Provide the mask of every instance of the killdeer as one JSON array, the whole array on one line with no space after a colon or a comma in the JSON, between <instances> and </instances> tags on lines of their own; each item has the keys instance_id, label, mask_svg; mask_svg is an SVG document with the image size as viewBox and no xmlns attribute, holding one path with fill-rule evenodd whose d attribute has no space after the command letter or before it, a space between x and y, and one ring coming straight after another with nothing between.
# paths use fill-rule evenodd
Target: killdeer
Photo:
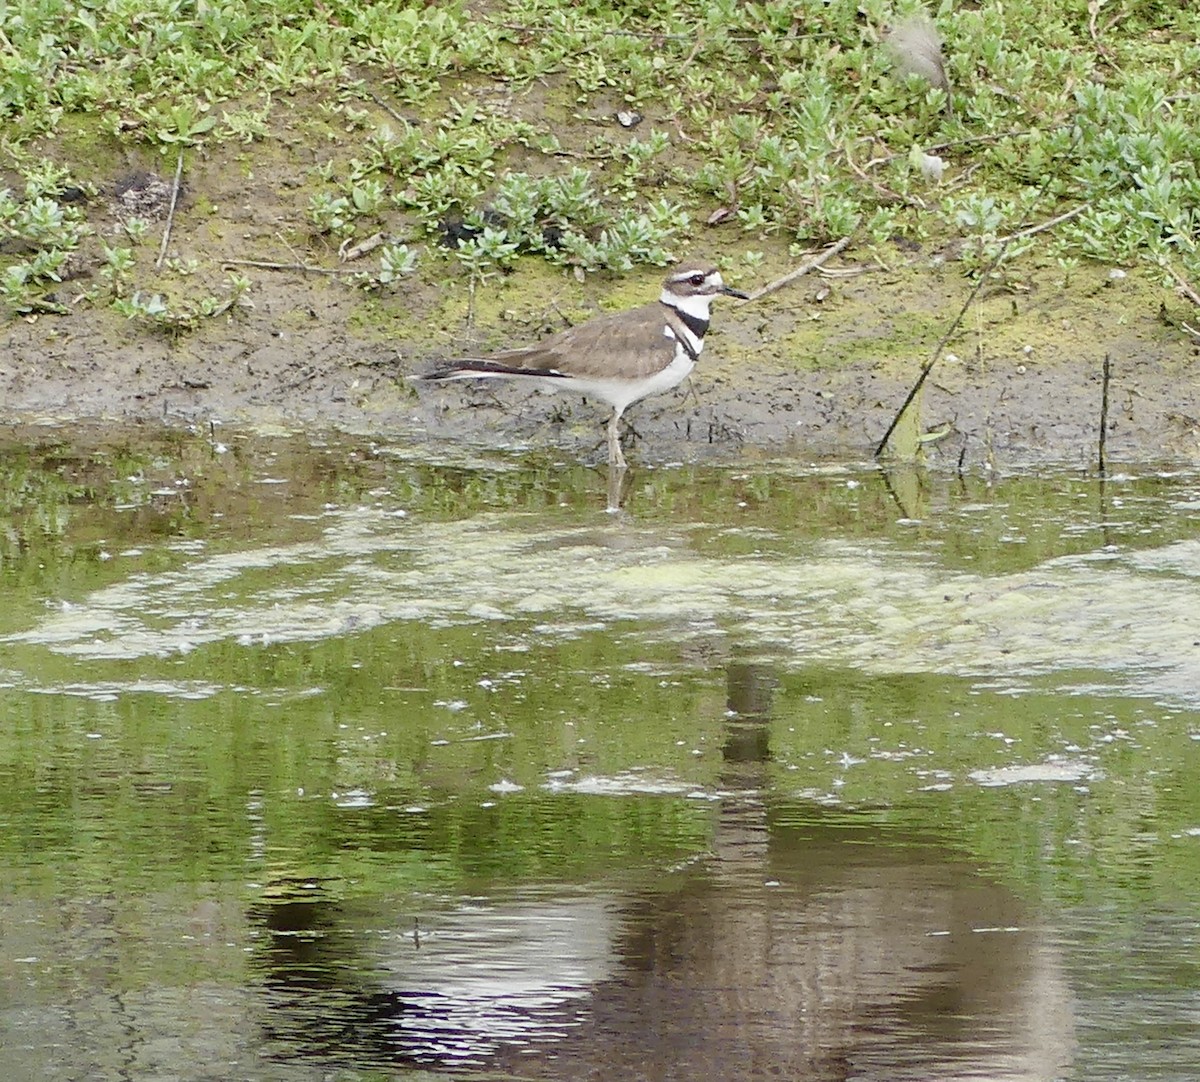
<instances>
[{"instance_id":1,"label":"killdeer","mask_svg":"<svg viewBox=\"0 0 1200 1082\"><path fill-rule=\"evenodd\" d=\"M693 369L701 351L713 300L721 294L746 299L747 295L726 285L716 267L705 264L680 265L665 279L659 301L630 310L603 316L565 330L533 345L500 351L484 357L459 359L419 378L429 381L481 378L496 378L523 381L547 390L569 389L603 401L614 409L607 427L609 465L622 470L627 466L619 442L619 420L630 405L648 396L675 388Z\"/></svg>"}]
</instances>

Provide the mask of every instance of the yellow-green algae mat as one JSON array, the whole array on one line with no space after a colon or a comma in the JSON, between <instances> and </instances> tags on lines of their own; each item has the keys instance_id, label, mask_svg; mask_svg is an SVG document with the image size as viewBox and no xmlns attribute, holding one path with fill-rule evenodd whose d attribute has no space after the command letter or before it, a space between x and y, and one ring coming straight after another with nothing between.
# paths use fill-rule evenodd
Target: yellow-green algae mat
<instances>
[{"instance_id":1,"label":"yellow-green algae mat","mask_svg":"<svg viewBox=\"0 0 1200 1082\"><path fill-rule=\"evenodd\" d=\"M705 556L690 545L685 527L646 527L628 521L546 528L545 521L529 514L481 514L467 521L421 522L381 509L329 511L320 535L309 541L211 554L195 542L177 545L171 570L140 571L40 616L30 627L0 638L18 669L23 651L40 649L93 661L169 657L224 639L250 645L323 640L402 620L435 626L514 621L525 634L552 640L606 627L652 639L730 636L742 653L759 654L783 665L820 662L858 667L869 672L924 672L1013 682L1035 675L1101 670L1108 690L1195 700L1200 684L1200 541L1182 540L1157 549L1064 556L1016 573L985 575L949 569L891 542L816 541L787 552ZM180 685L175 694L205 694L204 686Z\"/></svg>"}]
</instances>

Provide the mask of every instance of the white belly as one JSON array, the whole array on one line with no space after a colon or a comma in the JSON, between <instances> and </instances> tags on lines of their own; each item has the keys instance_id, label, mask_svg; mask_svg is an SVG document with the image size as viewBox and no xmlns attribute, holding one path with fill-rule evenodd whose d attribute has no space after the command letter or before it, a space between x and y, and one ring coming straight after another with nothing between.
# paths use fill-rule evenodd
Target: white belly
<instances>
[{"instance_id":1,"label":"white belly","mask_svg":"<svg viewBox=\"0 0 1200 1082\"><path fill-rule=\"evenodd\" d=\"M648 396L665 392L675 387L685 379L695 367L695 363L686 351L677 346L674 357L668 367L646 377L634 380L627 380L591 378L572 378L563 380L559 387L597 398L611 405L618 414L622 413L628 406Z\"/></svg>"}]
</instances>

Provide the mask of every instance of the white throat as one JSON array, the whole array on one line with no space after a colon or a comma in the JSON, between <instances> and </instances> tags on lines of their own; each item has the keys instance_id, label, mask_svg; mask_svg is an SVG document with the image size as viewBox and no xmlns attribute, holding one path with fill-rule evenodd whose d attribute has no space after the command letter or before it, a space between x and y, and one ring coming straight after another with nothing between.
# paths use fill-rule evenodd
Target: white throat
<instances>
[{"instance_id":1,"label":"white throat","mask_svg":"<svg viewBox=\"0 0 1200 1082\"><path fill-rule=\"evenodd\" d=\"M664 288L660 298L663 303L693 318L705 321L710 321L711 305L715 296L711 294L700 294L683 297L673 293Z\"/></svg>"}]
</instances>

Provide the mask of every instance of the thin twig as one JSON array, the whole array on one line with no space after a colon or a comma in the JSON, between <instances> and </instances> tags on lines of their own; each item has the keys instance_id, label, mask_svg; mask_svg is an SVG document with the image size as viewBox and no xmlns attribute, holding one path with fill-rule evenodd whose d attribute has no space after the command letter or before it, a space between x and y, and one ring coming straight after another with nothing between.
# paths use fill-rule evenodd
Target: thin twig
<instances>
[{"instance_id":1,"label":"thin twig","mask_svg":"<svg viewBox=\"0 0 1200 1082\"><path fill-rule=\"evenodd\" d=\"M1160 259L1160 266L1167 271L1176 282L1183 294L1195 304L1200 305L1200 296L1184 276L1179 272L1168 262L1164 259Z\"/></svg>"},{"instance_id":2,"label":"thin twig","mask_svg":"<svg viewBox=\"0 0 1200 1082\"><path fill-rule=\"evenodd\" d=\"M1031 236L1052 228L1077 216L1091 207L1091 202L1086 202L1070 210L1037 225L1020 230L1004 238L999 238L1005 243Z\"/></svg>"},{"instance_id":3,"label":"thin twig","mask_svg":"<svg viewBox=\"0 0 1200 1082\"><path fill-rule=\"evenodd\" d=\"M372 91L368 91L367 96L377 105L384 110L394 119L398 122L403 124L408 125L409 121L380 96Z\"/></svg>"},{"instance_id":4,"label":"thin twig","mask_svg":"<svg viewBox=\"0 0 1200 1082\"><path fill-rule=\"evenodd\" d=\"M1098 54L1102 55L1117 71L1123 70L1112 60L1113 50L1102 43L1100 39L1100 34L1106 34L1123 16L1119 13L1114 14L1102 27L1098 28L1099 16L1106 0L1089 0L1088 6L1089 16L1088 25L1091 38Z\"/></svg>"},{"instance_id":5,"label":"thin twig","mask_svg":"<svg viewBox=\"0 0 1200 1082\"><path fill-rule=\"evenodd\" d=\"M1068 124L1061 124L1045 129L1016 129L967 137L930 145L925 150L932 154L980 143L993 143L1008 139L1017 139L1032 135L1036 131L1046 134L1056 132L1068 127ZM898 151L867 160L863 168L870 169L876 166L889 164L895 160L908 157L910 151Z\"/></svg>"},{"instance_id":6,"label":"thin twig","mask_svg":"<svg viewBox=\"0 0 1200 1082\"><path fill-rule=\"evenodd\" d=\"M948 329L936 345L930 359L926 362L900 408L894 416L887 430L874 451L874 457L880 457L904 414L919 392L952 336L954 335L984 283L1000 263L1007 250L1008 241L1004 241L992 261L978 277L974 286Z\"/></svg>"},{"instance_id":7,"label":"thin twig","mask_svg":"<svg viewBox=\"0 0 1200 1082\"><path fill-rule=\"evenodd\" d=\"M860 168L852 158L850 148L848 144L841 149L842 156L855 174L866 184L870 184L879 197L888 201L902 203L909 206L915 206L923 210L926 209L926 204L917 197L906 197L888 188L881 183L868 176L864 169Z\"/></svg>"},{"instance_id":8,"label":"thin twig","mask_svg":"<svg viewBox=\"0 0 1200 1082\"><path fill-rule=\"evenodd\" d=\"M1106 441L1109 405L1109 392L1111 377L1111 355L1106 352L1102 369L1102 391L1098 448L1098 469L1102 476L1106 470Z\"/></svg>"},{"instance_id":9,"label":"thin twig","mask_svg":"<svg viewBox=\"0 0 1200 1082\"><path fill-rule=\"evenodd\" d=\"M559 148L545 152L552 157L557 157L596 161L609 161L611 156L595 153L576 151L564 148Z\"/></svg>"},{"instance_id":10,"label":"thin twig","mask_svg":"<svg viewBox=\"0 0 1200 1082\"><path fill-rule=\"evenodd\" d=\"M621 28L609 28L597 32L601 36L620 36L634 38L644 38L654 40L691 40L695 35L688 33L663 33L651 31L638 31ZM505 29L527 34L545 35L551 28L506 22L492 19L481 20L499 29ZM744 40L758 40L748 38Z\"/></svg>"},{"instance_id":11,"label":"thin twig","mask_svg":"<svg viewBox=\"0 0 1200 1082\"><path fill-rule=\"evenodd\" d=\"M235 266L246 266L269 270L290 271L336 276L361 274L361 271L344 268L325 268L298 262L294 263L289 263L244 259L227 259L222 262L222 267Z\"/></svg>"},{"instance_id":12,"label":"thin twig","mask_svg":"<svg viewBox=\"0 0 1200 1082\"><path fill-rule=\"evenodd\" d=\"M172 188L170 205L158 256L155 264L156 268L161 268L166 256L173 226L173 222L176 210L180 188L184 159L182 149L178 156L177 167Z\"/></svg>"},{"instance_id":13,"label":"thin twig","mask_svg":"<svg viewBox=\"0 0 1200 1082\"><path fill-rule=\"evenodd\" d=\"M757 300L782 288L820 266L833 256L837 254L847 247L851 240L850 236L845 236L834 244L800 266L751 294L746 303Z\"/></svg>"},{"instance_id":14,"label":"thin twig","mask_svg":"<svg viewBox=\"0 0 1200 1082\"><path fill-rule=\"evenodd\" d=\"M295 263L303 263L303 258L293 245L281 231L276 230L275 235L282 245L287 248L289 252L293 255Z\"/></svg>"},{"instance_id":15,"label":"thin twig","mask_svg":"<svg viewBox=\"0 0 1200 1082\"><path fill-rule=\"evenodd\" d=\"M705 43L705 37L702 31L696 34L696 39L692 49L688 56L678 65L674 74L676 78L681 74L683 70L690 66L700 53Z\"/></svg>"},{"instance_id":16,"label":"thin twig","mask_svg":"<svg viewBox=\"0 0 1200 1082\"><path fill-rule=\"evenodd\" d=\"M231 309L241 299L236 295L231 295L211 312L207 314L208 318L214 318L223 314Z\"/></svg>"},{"instance_id":17,"label":"thin twig","mask_svg":"<svg viewBox=\"0 0 1200 1082\"><path fill-rule=\"evenodd\" d=\"M975 284L948 329L936 345L932 354L922 369L900 408L895 414L884 435L875 448L874 457L880 457L904 414L918 394L948 343L959 327L982 287L1006 256L1010 244L1019 234L1015 234L1007 238L1001 239L994 257L978 276ZM1033 205L1046 196L1053 179L1048 177L1038 193ZM1072 150L1078 141L1078 135L1072 143Z\"/></svg>"}]
</instances>

